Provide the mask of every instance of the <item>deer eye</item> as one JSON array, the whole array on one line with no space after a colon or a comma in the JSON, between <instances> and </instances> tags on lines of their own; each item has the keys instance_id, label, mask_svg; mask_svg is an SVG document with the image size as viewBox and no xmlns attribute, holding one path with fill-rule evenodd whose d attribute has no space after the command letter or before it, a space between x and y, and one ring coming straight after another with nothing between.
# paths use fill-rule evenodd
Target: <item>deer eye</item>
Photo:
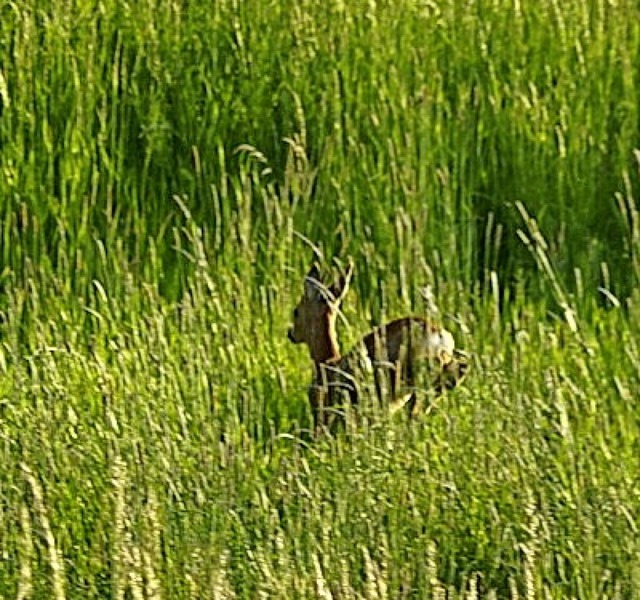
<instances>
[{"instance_id":1,"label":"deer eye","mask_svg":"<svg viewBox=\"0 0 640 600\"><path fill-rule=\"evenodd\" d=\"M294 318L297 318L299 314L299 310L298 307L296 307L293 312Z\"/></svg>"}]
</instances>

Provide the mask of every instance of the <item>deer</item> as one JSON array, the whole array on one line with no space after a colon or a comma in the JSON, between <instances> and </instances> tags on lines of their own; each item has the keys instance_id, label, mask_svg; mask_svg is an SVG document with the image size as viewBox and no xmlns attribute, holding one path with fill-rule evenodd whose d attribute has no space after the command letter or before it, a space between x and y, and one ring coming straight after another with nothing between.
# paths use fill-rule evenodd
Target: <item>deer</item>
<instances>
[{"instance_id":1,"label":"deer","mask_svg":"<svg viewBox=\"0 0 640 600\"><path fill-rule=\"evenodd\" d=\"M361 390L371 384L379 400L386 399L392 412L406 406L410 415L415 416L420 410L415 386L416 375L422 366L437 372L431 385L437 396L456 387L465 376L469 365L466 354L456 349L453 336L448 330L417 316L409 316L390 321L370 331L345 355L341 355L336 330L336 326L341 304L348 290L355 266L350 262L337 281L329 285L323 282L318 264L314 263L305 277L302 297L293 312L293 323L288 332L288 339L295 344L307 344L313 364L313 377L308 393L313 416L314 432L318 434L334 425L338 421L341 407L358 404Z\"/></svg>"}]
</instances>

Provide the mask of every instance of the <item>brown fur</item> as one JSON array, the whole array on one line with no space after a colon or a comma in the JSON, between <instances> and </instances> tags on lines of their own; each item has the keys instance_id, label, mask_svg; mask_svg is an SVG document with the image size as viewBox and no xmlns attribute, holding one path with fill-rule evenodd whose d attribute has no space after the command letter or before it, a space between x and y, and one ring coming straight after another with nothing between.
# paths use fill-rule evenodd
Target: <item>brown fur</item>
<instances>
[{"instance_id":1,"label":"brown fur","mask_svg":"<svg viewBox=\"0 0 640 600\"><path fill-rule=\"evenodd\" d=\"M347 403L356 404L359 398L359 389L368 384L374 386L378 397L389 401L392 407L406 405L412 414L417 407L414 384L417 369L424 367L437 369L437 375L433 387L437 393L455 387L466 374L467 364L453 348L453 338L449 332L418 317L408 317L392 321L371 331L347 354L341 356L336 333L336 319L352 274L352 265L336 284L326 287L321 281L318 268L314 266L306 276L303 296L294 311L294 323L288 334L291 342L307 344L314 367L314 375L309 394L316 431L335 422L339 408Z\"/></svg>"}]
</instances>

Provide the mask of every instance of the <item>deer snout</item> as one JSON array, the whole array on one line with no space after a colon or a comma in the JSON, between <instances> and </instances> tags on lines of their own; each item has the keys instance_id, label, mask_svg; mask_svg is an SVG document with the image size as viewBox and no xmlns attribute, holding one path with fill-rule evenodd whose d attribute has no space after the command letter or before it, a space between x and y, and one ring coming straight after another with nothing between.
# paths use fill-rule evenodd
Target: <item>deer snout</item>
<instances>
[{"instance_id":1,"label":"deer snout","mask_svg":"<svg viewBox=\"0 0 640 600\"><path fill-rule=\"evenodd\" d=\"M299 342L295 337L293 328L290 328L288 331L287 336L289 340L290 341L295 344L299 343Z\"/></svg>"}]
</instances>

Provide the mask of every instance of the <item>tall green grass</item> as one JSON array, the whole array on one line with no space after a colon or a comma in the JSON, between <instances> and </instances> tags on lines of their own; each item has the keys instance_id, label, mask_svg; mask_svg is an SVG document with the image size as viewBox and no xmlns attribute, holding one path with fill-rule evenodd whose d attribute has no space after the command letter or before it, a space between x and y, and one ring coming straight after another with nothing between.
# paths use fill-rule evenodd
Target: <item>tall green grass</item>
<instances>
[{"instance_id":1,"label":"tall green grass","mask_svg":"<svg viewBox=\"0 0 640 600\"><path fill-rule=\"evenodd\" d=\"M401 262L394 254L394 221L404 218L423 254L440 253L445 276L475 282L485 265L502 269L509 278L531 266L514 235L519 220L512 203L522 200L551 233L552 257L566 277L578 266L590 283L600 283L600 262L625 267L624 225L613 196L624 189L624 175L638 172L632 151L638 144L637 62L639 42L637 7L631 2L518 3L482 1L471 3L451 2L328 2L184 3L176 2L70 2L64 11L55 4L7 4L2 10L2 115L1 119L3 224L2 254L7 265L22 265L24 255L50 258L63 243L69 256L84 255L93 266L96 237L111 245L126 236L125 256L132 262L146 260L152 241L173 273L176 256L170 251L172 227L182 224L172 196L184 196L198 222L226 234L246 200L242 174L247 162L234 153L248 144L262 157L260 185L275 185L278 203L295 204L294 225L310 238L330 243L329 251L348 250L366 259L370 245L381 255L376 271ZM497 255L484 255L487 219L493 213L506 231ZM252 203L251 214L267 230L261 203ZM628 294L627 278L617 277L616 286ZM25 244L11 243L18 235Z\"/></svg>"},{"instance_id":2,"label":"tall green grass","mask_svg":"<svg viewBox=\"0 0 640 600\"><path fill-rule=\"evenodd\" d=\"M135 2L73 1L4 3L0 17L0 598L635 598L640 581L637 389L640 382L637 198L640 17L635 2L377 1ZM453 330L459 345L473 355L473 370L463 387L431 403L427 414L411 423L370 410L335 438L311 439L306 387L312 373L304 351L287 343L286 330L312 256L354 258L358 267L339 332L345 349L374 323L411 312L428 313ZM419 288L430 284L435 299L425 307Z\"/></svg>"}]
</instances>

